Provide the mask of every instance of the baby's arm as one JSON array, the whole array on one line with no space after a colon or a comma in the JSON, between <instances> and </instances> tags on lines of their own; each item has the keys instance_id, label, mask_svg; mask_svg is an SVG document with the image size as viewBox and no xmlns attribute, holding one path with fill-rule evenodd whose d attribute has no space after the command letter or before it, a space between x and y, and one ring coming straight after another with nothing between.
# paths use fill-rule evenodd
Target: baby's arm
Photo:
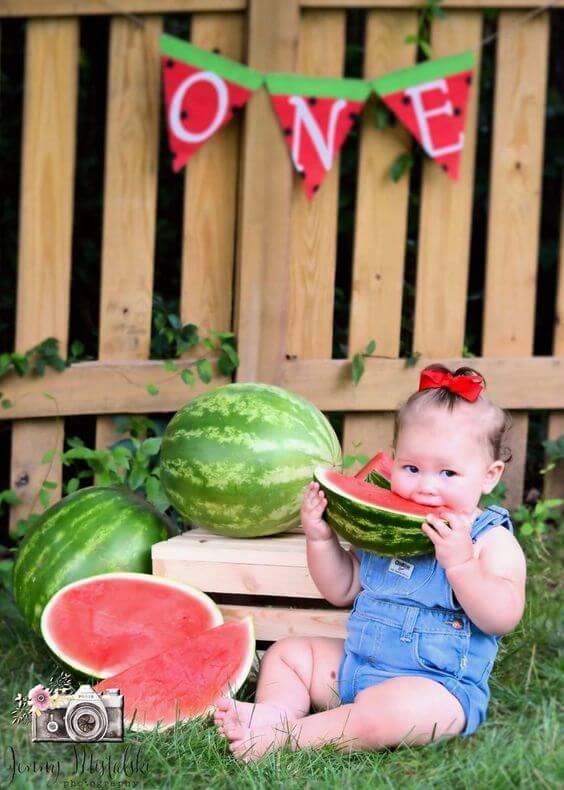
<instances>
[{"instance_id":1,"label":"baby's arm","mask_svg":"<svg viewBox=\"0 0 564 790\"><path fill-rule=\"evenodd\" d=\"M444 569L458 601L465 612L478 628L489 634L502 635L512 630L519 622L524 611L525 595L526 565L524 556L518 542L505 527L500 526L492 529L474 545L471 539L471 521L465 517L446 511L442 516L448 520L448 525L440 518L429 516L422 529L434 543L437 559Z\"/></svg>"},{"instance_id":2,"label":"baby's arm","mask_svg":"<svg viewBox=\"0 0 564 790\"><path fill-rule=\"evenodd\" d=\"M359 578L359 560L353 552L348 552L341 547L335 534L323 519L322 515L327 503L323 492L317 483L310 483L305 493L301 511L301 522L306 538L307 561L310 573L321 594L331 603L337 606L347 606L351 604L361 588Z\"/></svg>"}]
</instances>

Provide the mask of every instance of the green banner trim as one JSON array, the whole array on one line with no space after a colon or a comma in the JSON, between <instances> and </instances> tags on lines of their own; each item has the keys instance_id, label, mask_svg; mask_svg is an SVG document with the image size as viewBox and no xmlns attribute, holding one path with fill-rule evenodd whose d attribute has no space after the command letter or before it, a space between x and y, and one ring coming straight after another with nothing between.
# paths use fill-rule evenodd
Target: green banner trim
<instances>
[{"instance_id":1,"label":"green banner trim","mask_svg":"<svg viewBox=\"0 0 564 790\"><path fill-rule=\"evenodd\" d=\"M264 79L261 73L249 67L217 54L203 50L168 34L162 34L160 38L161 54L203 69L212 71L231 82L237 83L251 91L257 90L263 83Z\"/></svg>"},{"instance_id":2,"label":"green banner trim","mask_svg":"<svg viewBox=\"0 0 564 790\"><path fill-rule=\"evenodd\" d=\"M274 73L265 75L265 82L270 93L276 95L291 95L296 94L316 98L343 98L356 101L365 101L372 89L370 83L362 80L318 77L310 77L292 74Z\"/></svg>"},{"instance_id":3,"label":"green banner trim","mask_svg":"<svg viewBox=\"0 0 564 790\"><path fill-rule=\"evenodd\" d=\"M424 62L415 66L385 75L372 81L371 85L378 95L384 96L436 79L447 77L474 68L475 59L473 50L457 55Z\"/></svg>"}]
</instances>

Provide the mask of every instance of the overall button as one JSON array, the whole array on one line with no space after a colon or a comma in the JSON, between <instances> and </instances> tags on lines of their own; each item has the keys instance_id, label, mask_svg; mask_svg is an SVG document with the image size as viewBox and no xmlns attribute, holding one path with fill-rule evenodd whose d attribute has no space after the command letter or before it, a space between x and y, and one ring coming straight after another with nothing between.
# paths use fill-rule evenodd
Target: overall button
<instances>
[{"instance_id":1,"label":"overall button","mask_svg":"<svg viewBox=\"0 0 564 790\"><path fill-rule=\"evenodd\" d=\"M463 623L459 620L455 620L451 622L452 627L457 630L459 630L463 628Z\"/></svg>"}]
</instances>

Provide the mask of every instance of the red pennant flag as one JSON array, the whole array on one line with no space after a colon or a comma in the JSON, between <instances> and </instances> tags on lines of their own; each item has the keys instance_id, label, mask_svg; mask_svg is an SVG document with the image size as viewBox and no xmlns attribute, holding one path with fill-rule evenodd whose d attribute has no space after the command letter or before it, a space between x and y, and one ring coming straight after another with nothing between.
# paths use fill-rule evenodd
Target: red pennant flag
<instances>
[{"instance_id":1,"label":"red pennant flag","mask_svg":"<svg viewBox=\"0 0 564 790\"><path fill-rule=\"evenodd\" d=\"M371 89L369 83L350 79L343 80L319 77L302 77L297 75L271 74L266 76L266 83L294 165L302 177L305 190L309 200L316 193L332 165L350 130L360 114Z\"/></svg>"},{"instance_id":2,"label":"red pennant flag","mask_svg":"<svg viewBox=\"0 0 564 790\"><path fill-rule=\"evenodd\" d=\"M230 121L234 114L245 106L254 91L261 87L263 76L255 70L219 55L205 51L174 37L164 34L161 37L161 58L163 73L165 105L170 149L173 155L172 169L177 173L198 149L220 129Z\"/></svg>"},{"instance_id":3,"label":"red pennant flag","mask_svg":"<svg viewBox=\"0 0 564 790\"><path fill-rule=\"evenodd\" d=\"M381 99L418 141L429 156L437 161L451 178L458 179L461 153L464 143L464 130L469 92L473 77L474 52L467 52L459 55L425 62L410 68L390 73L373 81L372 86Z\"/></svg>"}]
</instances>

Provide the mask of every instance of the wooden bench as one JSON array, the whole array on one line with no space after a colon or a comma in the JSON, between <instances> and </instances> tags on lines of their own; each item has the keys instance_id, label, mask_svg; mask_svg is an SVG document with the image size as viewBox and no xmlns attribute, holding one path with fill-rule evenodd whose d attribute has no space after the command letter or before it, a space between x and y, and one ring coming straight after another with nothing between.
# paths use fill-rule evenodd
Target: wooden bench
<instances>
[{"instance_id":1,"label":"wooden bench","mask_svg":"<svg viewBox=\"0 0 564 790\"><path fill-rule=\"evenodd\" d=\"M226 620L252 615L255 623L256 639L260 641L274 641L285 636L296 635L343 637L349 610L335 608L323 599L309 574L306 557L305 538L302 532L296 530L278 535L251 539L237 539L220 536L201 529L195 529L152 546L153 574L190 584L206 592L220 607Z\"/></svg>"}]
</instances>

